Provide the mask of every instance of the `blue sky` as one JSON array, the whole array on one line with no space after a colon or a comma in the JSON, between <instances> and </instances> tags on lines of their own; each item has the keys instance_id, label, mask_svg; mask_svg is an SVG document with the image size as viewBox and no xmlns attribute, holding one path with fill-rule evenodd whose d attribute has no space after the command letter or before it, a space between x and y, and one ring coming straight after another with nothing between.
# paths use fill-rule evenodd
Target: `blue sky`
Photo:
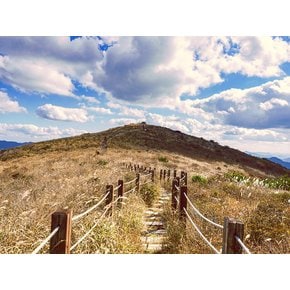
<instances>
[{"instance_id":1,"label":"blue sky","mask_svg":"<svg viewBox=\"0 0 290 290\"><path fill-rule=\"evenodd\" d=\"M196 136L215 140L221 144L226 145L245 151L273 153L278 156L290 156L290 41L287 37L135 37L0 37L0 140L27 141L38 141L77 135L87 132L95 132L133 122L145 121L152 124L168 127Z\"/></svg>"}]
</instances>

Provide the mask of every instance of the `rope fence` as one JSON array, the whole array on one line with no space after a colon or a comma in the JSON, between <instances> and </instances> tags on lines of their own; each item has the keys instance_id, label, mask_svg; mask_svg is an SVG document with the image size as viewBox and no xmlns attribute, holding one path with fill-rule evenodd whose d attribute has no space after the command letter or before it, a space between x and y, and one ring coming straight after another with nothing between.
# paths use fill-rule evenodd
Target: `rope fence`
<instances>
[{"instance_id":1,"label":"rope fence","mask_svg":"<svg viewBox=\"0 0 290 290\"><path fill-rule=\"evenodd\" d=\"M191 207L197 215L201 216L200 217L208 222L213 225L221 229L223 229L223 226L214 222L207 218L202 214L200 212L193 204L186 194L185 193L185 198L186 198Z\"/></svg>"},{"instance_id":2,"label":"rope fence","mask_svg":"<svg viewBox=\"0 0 290 290\"><path fill-rule=\"evenodd\" d=\"M192 225L201 237L206 243L216 254L220 254L220 253L208 240L203 234L197 226L193 221L191 217L188 213L186 209L184 207L184 210L188 218Z\"/></svg>"},{"instance_id":3,"label":"rope fence","mask_svg":"<svg viewBox=\"0 0 290 290\"><path fill-rule=\"evenodd\" d=\"M57 232L60 228L61 227L58 227L54 229L41 243L31 254L37 254L46 244Z\"/></svg>"},{"instance_id":4,"label":"rope fence","mask_svg":"<svg viewBox=\"0 0 290 290\"><path fill-rule=\"evenodd\" d=\"M95 205L90 208L84 212L78 215L73 217L72 220L73 221L75 221L81 219L81 218L89 213L95 209L103 203L108 196L109 194L109 192L107 192L103 198Z\"/></svg>"},{"instance_id":5,"label":"rope fence","mask_svg":"<svg viewBox=\"0 0 290 290\"><path fill-rule=\"evenodd\" d=\"M251 254L251 252L249 250L244 244L238 236L235 236L235 238L240 245L247 254Z\"/></svg>"}]
</instances>

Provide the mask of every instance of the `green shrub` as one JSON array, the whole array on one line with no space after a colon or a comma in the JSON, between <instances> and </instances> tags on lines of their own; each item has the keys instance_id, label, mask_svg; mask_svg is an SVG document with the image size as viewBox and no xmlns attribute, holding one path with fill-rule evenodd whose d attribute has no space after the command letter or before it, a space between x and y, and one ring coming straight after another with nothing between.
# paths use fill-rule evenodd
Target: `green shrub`
<instances>
[{"instance_id":1,"label":"green shrub","mask_svg":"<svg viewBox=\"0 0 290 290\"><path fill-rule=\"evenodd\" d=\"M202 184L207 184L208 181L207 178L203 177L199 175L196 175L192 176L191 180L193 181L191 182L196 182Z\"/></svg>"},{"instance_id":2,"label":"green shrub","mask_svg":"<svg viewBox=\"0 0 290 290\"><path fill-rule=\"evenodd\" d=\"M288 190L289 192L290 188L290 177L284 176L285 177L274 178L270 178L263 180L263 184L268 187L271 188L275 189Z\"/></svg>"},{"instance_id":3,"label":"green shrub","mask_svg":"<svg viewBox=\"0 0 290 290\"><path fill-rule=\"evenodd\" d=\"M108 161L104 160L99 160L97 163L98 165L103 166L107 165L108 163Z\"/></svg>"},{"instance_id":4,"label":"green shrub","mask_svg":"<svg viewBox=\"0 0 290 290\"><path fill-rule=\"evenodd\" d=\"M154 201L156 201L160 194L160 190L156 185L151 183L152 184L146 184L143 186L141 186L140 193L142 199L143 199L147 206L149 206L149 207L153 205Z\"/></svg>"},{"instance_id":5,"label":"green shrub","mask_svg":"<svg viewBox=\"0 0 290 290\"><path fill-rule=\"evenodd\" d=\"M160 156L158 159L160 162L167 163L169 160L164 156Z\"/></svg>"},{"instance_id":6,"label":"green shrub","mask_svg":"<svg viewBox=\"0 0 290 290\"><path fill-rule=\"evenodd\" d=\"M242 181L246 180L247 178L243 173L236 171L231 171L227 173L226 172L225 177L231 181L241 182Z\"/></svg>"}]
</instances>

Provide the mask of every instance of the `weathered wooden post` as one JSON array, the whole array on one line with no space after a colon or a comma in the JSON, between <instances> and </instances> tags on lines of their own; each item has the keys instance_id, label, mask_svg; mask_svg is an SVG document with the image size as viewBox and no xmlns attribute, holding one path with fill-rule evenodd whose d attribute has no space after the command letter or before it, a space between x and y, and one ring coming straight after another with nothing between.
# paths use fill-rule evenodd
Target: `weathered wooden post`
<instances>
[{"instance_id":1,"label":"weathered wooden post","mask_svg":"<svg viewBox=\"0 0 290 290\"><path fill-rule=\"evenodd\" d=\"M123 199L124 185L124 184L123 180L118 180L118 186L121 186L118 189L118 194L117 192L118 198L121 198L118 201L118 207L121 208L122 203Z\"/></svg>"},{"instance_id":2,"label":"weathered wooden post","mask_svg":"<svg viewBox=\"0 0 290 290\"><path fill-rule=\"evenodd\" d=\"M184 177L185 175L184 181L184 185L187 186L187 172L184 172Z\"/></svg>"},{"instance_id":3,"label":"weathered wooden post","mask_svg":"<svg viewBox=\"0 0 290 290\"><path fill-rule=\"evenodd\" d=\"M244 233L244 224L241 222L237 220L228 218L229 217L225 217L224 219L223 236L223 246L222 253L225 254L241 254L243 249L236 239L235 237L237 237L242 241L243 241Z\"/></svg>"},{"instance_id":4,"label":"weathered wooden post","mask_svg":"<svg viewBox=\"0 0 290 290\"><path fill-rule=\"evenodd\" d=\"M187 200L185 196L186 194L187 196L187 187L185 186L181 186L180 191L179 208L179 213L180 221L184 223L185 226L186 222L186 214L184 210L184 209L187 210Z\"/></svg>"},{"instance_id":5,"label":"weathered wooden post","mask_svg":"<svg viewBox=\"0 0 290 290\"><path fill-rule=\"evenodd\" d=\"M160 181L161 181L163 174L163 170L161 168L160 170Z\"/></svg>"},{"instance_id":6,"label":"weathered wooden post","mask_svg":"<svg viewBox=\"0 0 290 290\"><path fill-rule=\"evenodd\" d=\"M151 175L151 179L154 184L155 176L155 171L150 169Z\"/></svg>"},{"instance_id":7,"label":"weathered wooden post","mask_svg":"<svg viewBox=\"0 0 290 290\"><path fill-rule=\"evenodd\" d=\"M174 178L176 178L177 174L177 170L175 169L174 168L173 177Z\"/></svg>"},{"instance_id":8,"label":"weathered wooden post","mask_svg":"<svg viewBox=\"0 0 290 290\"><path fill-rule=\"evenodd\" d=\"M177 183L178 183L177 179L173 179L172 182L172 202L171 200L172 209L175 210L177 209L177 205L178 191L176 188L178 186Z\"/></svg>"},{"instance_id":9,"label":"weathered wooden post","mask_svg":"<svg viewBox=\"0 0 290 290\"><path fill-rule=\"evenodd\" d=\"M109 193L107 197L106 198L106 206L108 206L111 202L112 204L114 196L113 193L113 185L107 185L106 188L106 194ZM108 211L108 215L111 215L109 216L113 215L113 203Z\"/></svg>"},{"instance_id":10,"label":"weathered wooden post","mask_svg":"<svg viewBox=\"0 0 290 290\"><path fill-rule=\"evenodd\" d=\"M163 178L165 182L166 174L166 169L164 169L163 172Z\"/></svg>"},{"instance_id":11,"label":"weathered wooden post","mask_svg":"<svg viewBox=\"0 0 290 290\"><path fill-rule=\"evenodd\" d=\"M49 249L50 254L68 254L70 253L71 241L71 234L72 214L72 210L65 210L63 211L58 211L53 213L51 217L51 232L56 229L55 228L59 227L59 229L56 233L50 240L50 251Z\"/></svg>"},{"instance_id":12,"label":"weathered wooden post","mask_svg":"<svg viewBox=\"0 0 290 290\"><path fill-rule=\"evenodd\" d=\"M177 183L178 188L180 185L180 177L176 177Z\"/></svg>"},{"instance_id":13,"label":"weathered wooden post","mask_svg":"<svg viewBox=\"0 0 290 290\"><path fill-rule=\"evenodd\" d=\"M170 179L170 172L171 174L170 169L168 169L167 174L167 178L168 182Z\"/></svg>"},{"instance_id":14,"label":"weathered wooden post","mask_svg":"<svg viewBox=\"0 0 290 290\"><path fill-rule=\"evenodd\" d=\"M137 173L136 176L136 190L139 194L140 188L140 173Z\"/></svg>"}]
</instances>

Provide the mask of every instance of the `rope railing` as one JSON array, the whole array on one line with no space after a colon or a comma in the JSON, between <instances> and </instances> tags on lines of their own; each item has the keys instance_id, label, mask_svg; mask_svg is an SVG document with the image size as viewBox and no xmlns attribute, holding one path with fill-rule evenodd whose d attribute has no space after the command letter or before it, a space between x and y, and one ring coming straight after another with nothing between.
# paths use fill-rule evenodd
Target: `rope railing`
<instances>
[{"instance_id":1,"label":"rope railing","mask_svg":"<svg viewBox=\"0 0 290 290\"><path fill-rule=\"evenodd\" d=\"M174 197L177 203L178 205L179 203L179 201L177 197L176 196Z\"/></svg>"},{"instance_id":2,"label":"rope railing","mask_svg":"<svg viewBox=\"0 0 290 290\"><path fill-rule=\"evenodd\" d=\"M124 185L128 185L136 181L137 179L137 177L132 180L124 183Z\"/></svg>"},{"instance_id":3,"label":"rope railing","mask_svg":"<svg viewBox=\"0 0 290 290\"><path fill-rule=\"evenodd\" d=\"M188 213L186 209L184 207L184 212L185 212L188 218L192 225L198 233L206 243L216 254L220 254L220 253L209 241L203 234L197 226L193 221L191 217Z\"/></svg>"},{"instance_id":4,"label":"rope railing","mask_svg":"<svg viewBox=\"0 0 290 290\"><path fill-rule=\"evenodd\" d=\"M79 220L81 218L92 211L96 208L106 199L109 194L109 192L107 192L103 198L95 205L88 209L84 212L80 214L73 217L72 220L73 221Z\"/></svg>"},{"instance_id":5,"label":"rope railing","mask_svg":"<svg viewBox=\"0 0 290 290\"><path fill-rule=\"evenodd\" d=\"M119 189L122 185L120 183L118 186L113 189L113 191L115 191Z\"/></svg>"},{"instance_id":6,"label":"rope railing","mask_svg":"<svg viewBox=\"0 0 290 290\"><path fill-rule=\"evenodd\" d=\"M179 188L176 184L175 187L175 189L179 191L180 191L180 186Z\"/></svg>"},{"instance_id":7,"label":"rope railing","mask_svg":"<svg viewBox=\"0 0 290 290\"><path fill-rule=\"evenodd\" d=\"M136 186L131 189L123 193L124 195L130 193L131 191L135 191L135 190L137 187Z\"/></svg>"},{"instance_id":8,"label":"rope railing","mask_svg":"<svg viewBox=\"0 0 290 290\"><path fill-rule=\"evenodd\" d=\"M41 243L31 254L37 254L46 244L52 237L56 234L60 227L58 227L54 229Z\"/></svg>"},{"instance_id":9,"label":"rope railing","mask_svg":"<svg viewBox=\"0 0 290 290\"><path fill-rule=\"evenodd\" d=\"M192 208L195 212L197 214L202 218L211 224L221 229L223 229L223 226L214 222L207 218L202 214L200 212L193 204L186 194L184 194L188 202Z\"/></svg>"},{"instance_id":10,"label":"rope railing","mask_svg":"<svg viewBox=\"0 0 290 290\"><path fill-rule=\"evenodd\" d=\"M235 238L240 245L247 254L251 254L251 252L249 250L244 244L238 236L235 236Z\"/></svg>"},{"instance_id":11,"label":"rope railing","mask_svg":"<svg viewBox=\"0 0 290 290\"><path fill-rule=\"evenodd\" d=\"M99 223L101 220L105 215L112 205L111 203L102 214L97 221L90 230L85 233L72 247L71 245L70 251L71 251L77 247L86 237L90 234Z\"/></svg>"}]
</instances>

